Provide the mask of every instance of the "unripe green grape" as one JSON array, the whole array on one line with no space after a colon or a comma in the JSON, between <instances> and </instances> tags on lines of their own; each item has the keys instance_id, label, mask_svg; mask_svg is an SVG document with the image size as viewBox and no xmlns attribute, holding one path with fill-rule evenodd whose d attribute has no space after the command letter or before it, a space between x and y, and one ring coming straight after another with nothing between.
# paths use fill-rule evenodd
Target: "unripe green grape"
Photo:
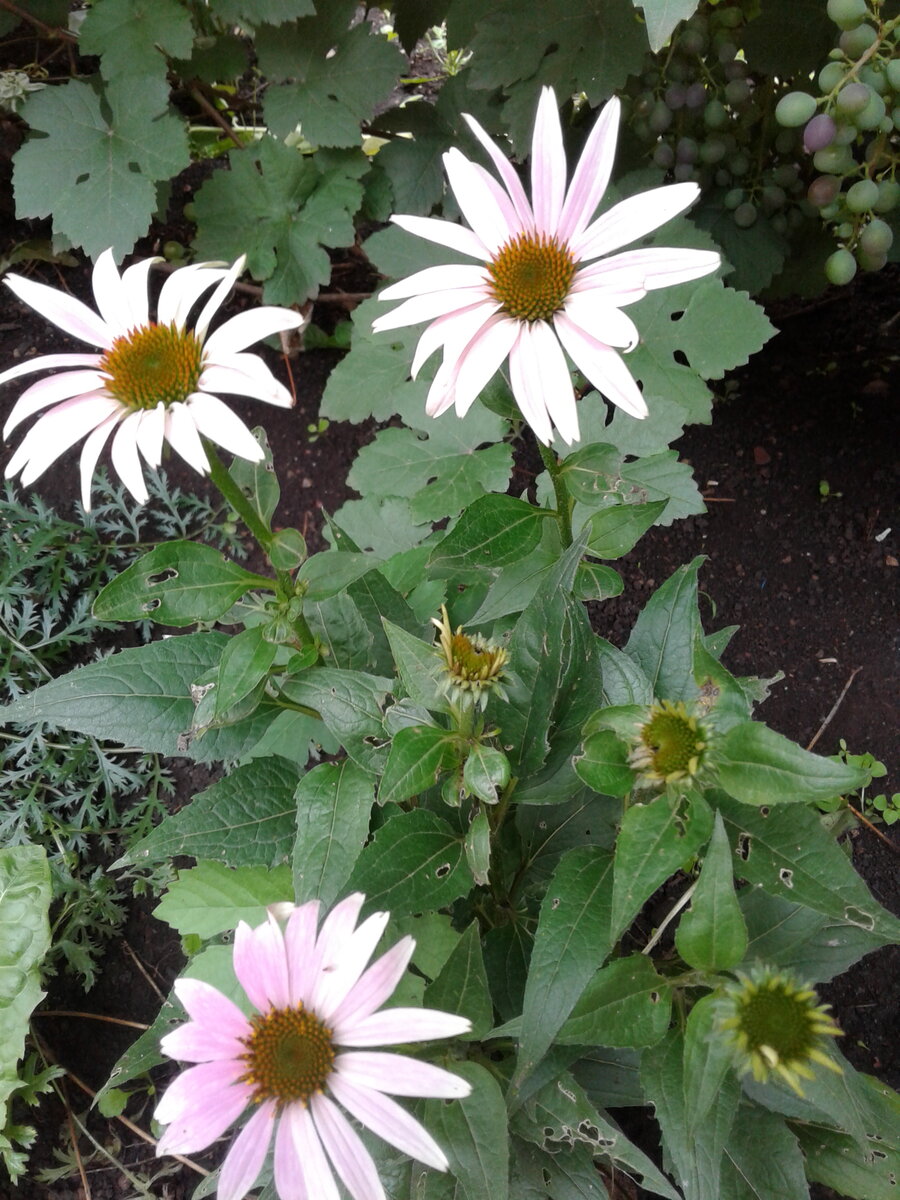
<instances>
[{"instance_id":1,"label":"unripe green grape","mask_svg":"<svg viewBox=\"0 0 900 1200\"><path fill-rule=\"evenodd\" d=\"M893 232L890 226L881 218L875 217L870 220L860 234L859 245L867 254L874 255L888 254L893 242Z\"/></svg>"},{"instance_id":2,"label":"unripe green grape","mask_svg":"<svg viewBox=\"0 0 900 1200\"><path fill-rule=\"evenodd\" d=\"M738 59L734 59L731 63L725 64L723 72L727 81L747 78L749 74L749 69L748 65L744 60Z\"/></svg>"},{"instance_id":3,"label":"unripe green grape","mask_svg":"<svg viewBox=\"0 0 900 1200\"><path fill-rule=\"evenodd\" d=\"M859 135L856 126L847 122L837 124L832 144L839 146L848 146L853 144Z\"/></svg>"},{"instance_id":4,"label":"unripe green grape","mask_svg":"<svg viewBox=\"0 0 900 1200\"><path fill-rule=\"evenodd\" d=\"M777 152L782 155L788 155L793 153L797 146L797 131L790 129L782 129L776 134L774 144Z\"/></svg>"},{"instance_id":5,"label":"unripe green grape","mask_svg":"<svg viewBox=\"0 0 900 1200\"><path fill-rule=\"evenodd\" d=\"M842 223L835 228L835 235L842 240L848 240L852 235L854 231L853 223L848 221Z\"/></svg>"},{"instance_id":6,"label":"unripe green grape","mask_svg":"<svg viewBox=\"0 0 900 1200\"><path fill-rule=\"evenodd\" d=\"M750 169L750 161L747 155L741 152L739 152L731 156L727 164L733 175L737 177L741 177L747 174Z\"/></svg>"},{"instance_id":7,"label":"unripe green grape","mask_svg":"<svg viewBox=\"0 0 900 1200\"><path fill-rule=\"evenodd\" d=\"M868 63L861 68L859 72L859 80L871 88L880 95L886 94L890 89L888 78L879 65L875 65Z\"/></svg>"},{"instance_id":8,"label":"unripe green grape","mask_svg":"<svg viewBox=\"0 0 900 1200\"><path fill-rule=\"evenodd\" d=\"M885 69L885 73L891 89L896 93L900 93L900 58L894 58L888 62Z\"/></svg>"},{"instance_id":9,"label":"unripe green grape","mask_svg":"<svg viewBox=\"0 0 900 1200\"><path fill-rule=\"evenodd\" d=\"M849 173L853 169L854 163L853 156L848 147L835 144L816 152L813 158L815 169L823 173L841 175Z\"/></svg>"},{"instance_id":10,"label":"unripe green grape","mask_svg":"<svg viewBox=\"0 0 900 1200\"><path fill-rule=\"evenodd\" d=\"M688 86L685 98L685 104L688 109L692 110L696 110L703 107L706 103L707 94L705 85L699 81L695 81Z\"/></svg>"},{"instance_id":11,"label":"unripe green grape","mask_svg":"<svg viewBox=\"0 0 900 1200\"><path fill-rule=\"evenodd\" d=\"M717 99L712 99L707 104L704 110L703 118L706 127L713 130L717 130L725 128L729 122L729 115L724 105Z\"/></svg>"},{"instance_id":12,"label":"unripe green grape","mask_svg":"<svg viewBox=\"0 0 900 1200\"><path fill-rule=\"evenodd\" d=\"M772 182L782 188L793 188L798 181L799 171L799 166L795 163L788 164L780 164L772 172Z\"/></svg>"},{"instance_id":13,"label":"unripe green grape","mask_svg":"<svg viewBox=\"0 0 900 1200\"><path fill-rule=\"evenodd\" d=\"M865 17L868 11L866 0L827 0L827 13L830 20L840 28L846 30L856 28Z\"/></svg>"},{"instance_id":14,"label":"unripe green grape","mask_svg":"<svg viewBox=\"0 0 900 1200\"><path fill-rule=\"evenodd\" d=\"M733 213L733 219L735 224L740 228L749 228L754 225L757 219L758 213L756 206L749 202L745 202L738 206Z\"/></svg>"},{"instance_id":15,"label":"unripe green grape","mask_svg":"<svg viewBox=\"0 0 900 1200\"><path fill-rule=\"evenodd\" d=\"M638 118L632 121L631 127L635 136L639 141L648 142L654 140L654 136L651 132L645 118Z\"/></svg>"},{"instance_id":16,"label":"unripe green grape","mask_svg":"<svg viewBox=\"0 0 900 1200\"><path fill-rule=\"evenodd\" d=\"M817 82L820 89L823 94L827 94L834 90L840 83L844 77L845 73L845 68L843 64L839 62L829 62L819 73Z\"/></svg>"},{"instance_id":17,"label":"unripe green grape","mask_svg":"<svg viewBox=\"0 0 900 1200\"><path fill-rule=\"evenodd\" d=\"M715 9L715 16L716 22L720 28L727 29L734 29L741 25L743 21L743 14L741 8L736 5L731 5Z\"/></svg>"},{"instance_id":18,"label":"unripe green grape","mask_svg":"<svg viewBox=\"0 0 900 1200\"><path fill-rule=\"evenodd\" d=\"M778 212L771 217L770 223L774 232L782 236L788 232L789 225L787 217L784 213Z\"/></svg>"},{"instance_id":19,"label":"unripe green grape","mask_svg":"<svg viewBox=\"0 0 900 1200\"><path fill-rule=\"evenodd\" d=\"M838 41L840 48L847 57L852 60L858 60L878 38L877 32L871 25L863 23L851 30L843 32Z\"/></svg>"},{"instance_id":20,"label":"unripe green grape","mask_svg":"<svg viewBox=\"0 0 900 1200\"><path fill-rule=\"evenodd\" d=\"M775 110L776 120L783 126L789 128L795 128L806 124L816 112L816 100L806 92L795 91L787 94L780 99Z\"/></svg>"},{"instance_id":21,"label":"unripe green grape","mask_svg":"<svg viewBox=\"0 0 900 1200\"><path fill-rule=\"evenodd\" d=\"M861 112L869 103L871 92L868 86L859 82L852 82L847 84L838 92L835 102L836 109L845 117L852 117Z\"/></svg>"},{"instance_id":22,"label":"unripe green grape","mask_svg":"<svg viewBox=\"0 0 900 1200\"><path fill-rule=\"evenodd\" d=\"M883 98L876 92L870 92L869 101L864 109L853 117L854 122L858 129L869 130L877 128L886 114L886 107Z\"/></svg>"},{"instance_id":23,"label":"unripe green grape","mask_svg":"<svg viewBox=\"0 0 900 1200\"><path fill-rule=\"evenodd\" d=\"M717 187L723 188L727 188L733 181L731 173L726 169L721 167L715 172L714 180Z\"/></svg>"},{"instance_id":24,"label":"unripe green grape","mask_svg":"<svg viewBox=\"0 0 900 1200\"><path fill-rule=\"evenodd\" d=\"M751 93L751 85L744 79L736 79L727 83L724 90L724 94L728 103L733 106L738 106L745 103L750 99Z\"/></svg>"},{"instance_id":25,"label":"unripe green grape","mask_svg":"<svg viewBox=\"0 0 900 1200\"><path fill-rule=\"evenodd\" d=\"M679 38L679 49L684 53L690 55L701 55L706 46L707 40L705 32L699 28L687 26Z\"/></svg>"},{"instance_id":26,"label":"unripe green grape","mask_svg":"<svg viewBox=\"0 0 900 1200\"><path fill-rule=\"evenodd\" d=\"M723 140L712 136L700 145L699 153L700 161L707 165L714 165L722 161L727 151L726 146Z\"/></svg>"},{"instance_id":27,"label":"unripe green grape","mask_svg":"<svg viewBox=\"0 0 900 1200\"><path fill-rule=\"evenodd\" d=\"M682 162L676 162L673 172L673 177L676 182L690 182L695 180L696 176L696 172L693 164Z\"/></svg>"},{"instance_id":28,"label":"unripe green grape","mask_svg":"<svg viewBox=\"0 0 900 1200\"><path fill-rule=\"evenodd\" d=\"M724 66L735 60L739 49L729 37L723 40L719 40L716 46L716 55L719 63Z\"/></svg>"},{"instance_id":29,"label":"unripe green grape","mask_svg":"<svg viewBox=\"0 0 900 1200\"><path fill-rule=\"evenodd\" d=\"M185 256L185 247L179 242L173 240L165 242L162 248L163 252L163 257L169 262L181 261Z\"/></svg>"},{"instance_id":30,"label":"unripe green grape","mask_svg":"<svg viewBox=\"0 0 900 1200\"><path fill-rule=\"evenodd\" d=\"M850 212L859 213L869 211L878 200L878 185L873 179L861 179L853 184L848 191L845 198L845 202Z\"/></svg>"},{"instance_id":31,"label":"unripe green grape","mask_svg":"<svg viewBox=\"0 0 900 1200\"><path fill-rule=\"evenodd\" d=\"M893 116L889 114L886 114L879 124L878 130L883 133L891 133L894 128L894 123Z\"/></svg>"},{"instance_id":32,"label":"unripe green grape","mask_svg":"<svg viewBox=\"0 0 900 1200\"><path fill-rule=\"evenodd\" d=\"M820 213L822 220L827 221L835 220L841 214L842 208L840 201L835 201L822 207Z\"/></svg>"},{"instance_id":33,"label":"unripe green grape","mask_svg":"<svg viewBox=\"0 0 900 1200\"><path fill-rule=\"evenodd\" d=\"M900 205L900 183L890 178L884 178L878 184L878 198L873 206L873 211L880 213L888 213Z\"/></svg>"},{"instance_id":34,"label":"unripe green grape","mask_svg":"<svg viewBox=\"0 0 900 1200\"><path fill-rule=\"evenodd\" d=\"M834 202L841 189L841 180L833 175L821 175L811 182L807 191L807 200L818 209L824 209Z\"/></svg>"},{"instance_id":35,"label":"unripe green grape","mask_svg":"<svg viewBox=\"0 0 900 1200\"><path fill-rule=\"evenodd\" d=\"M887 261L887 255L871 253L860 247L857 251L857 261L864 271L875 272L881 270L885 265Z\"/></svg>"},{"instance_id":36,"label":"unripe green grape","mask_svg":"<svg viewBox=\"0 0 900 1200\"><path fill-rule=\"evenodd\" d=\"M763 187L761 195L762 207L768 215L782 208L785 204L787 199L786 194L783 189L774 184L770 184Z\"/></svg>"},{"instance_id":37,"label":"unripe green grape","mask_svg":"<svg viewBox=\"0 0 900 1200\"><path fill-rule=\"evenodd\" d=\"M745 191L741 188L734 188L724 195L723 203L725 208L732 211L736 210L745 200Z\"/></svg>"},{"instance_id":38,"label":"unripe green grape","mask_svg":"<svg viewBox=\"0 0 900 1200\"><path fill-rule=\"evenodd\" d=\"M695 139L688 137L683 137L678 140L675 149L677 162L692 164L696 162L699 152L699 146Z\"/></svg>"},{"instance_id":39,"label":"unripe green grape","mask_svg":"<svg viewBox=\"0 0 900 1200\"><path fill-rule=\"evenodd\" d=\"M829 282L837 286L843 286L851 282L857 272L857 263L852 254L845 247L837 250L829 256L824 265L824 273Z\"/></svg>"},{"instance_id":40,"label":"unripe green grape","mask_svg":"<svg viewBox=\"0 0 900 1200\"><path fill-rule=\"evenodd\" d=\"M183 207L182 212L185 219L192 223L196 223L196 207L194 201L188 201Z\"/></svg>"},{"instance_id":41,"label":"unripe green grape","mask_svg":"<svg viewBox=\"0 0 900 1200\"><path fill-rule=\"evenodd\" d=\"M666 71L667 78L672 81L681 83L687 80L693 73L691 66L684 61L678 58L674 58L667 64Z\"/></svg>"}]
</instances>

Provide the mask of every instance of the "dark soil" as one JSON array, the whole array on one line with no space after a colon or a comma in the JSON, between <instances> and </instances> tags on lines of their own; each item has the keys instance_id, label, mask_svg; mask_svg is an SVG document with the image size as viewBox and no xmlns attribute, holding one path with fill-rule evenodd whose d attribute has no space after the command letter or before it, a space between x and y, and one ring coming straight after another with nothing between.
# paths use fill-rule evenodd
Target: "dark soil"
<instances>
[{"instance_id":1,"label":"dark soil","mask_svg":"<svg viewBox=\"0 0 900 1200\"><path fill-rule=\"evenodd\" d=\"M805 745L818 735L817 752L834 754L842 737L852 752L870 751L895 771L878 785L889 793L898 787L896 583L898 578L897 425L896 269L890 268L808 308L772 314L781 332L749 366L734 376L711 426L691 429L678 445L708 497L708 514L652 531L618 566L625 579L625 595L594 612L596 629L621 645L648 596L675 568L700 552L708 556L700 581L709 598L706 628L741 625L724 658L733 673L769 676L785 671L760 714L770 725ZM349 494L343 481L358 448L372 430L333 424L313 441L308 434L325 380L337 356L331 351L310 351L288 363L272 353L269 360L281 377L289 366L297 393L297 407L288 413L247 402L239 406L248 422L265 424L283 487L278 523L302 529L313 547L320 544L321 510L335 511ZM137 903L96 987L86 997L66 980L54 981L45 1008L150 1022L183 961L177 941L151 915L152 903ZM869 956L823 991L847 1035L841 1047L855 1065L900 1088L900 982L900 952L893 947ZM91 1019L43 1015L36 1022L45 1050L90 1089L99 1088L133 1031ZM850 837L854 861L880 903L900 913L897 859L900 826L885 830L893 849L864 827ZM145 1194L175 1200L190 1193L198 1177L185 1169L141 1192L79 1137L92 1200ZM0 320L0 364L7 365L18 355L70 348L54 329L15 302L6 302ZM92 1134L145 1181L155 1169L151 1148L123 1124L91 1117ZM51 1100L36 1114L41 1134L33 1167L50 1165L54 1143L70 1156L74 1131L61 1105ZM0 1200L81 1200L86 1195L76 1172L57 1184L22 1181L16 1190L0 1183ZM41 494L65 512L77 492L76 451L38 483ZM87 269L61 271L41 265L35 276L90 300ZM64 1090L74 1113L83 1119L88 1099L70 1077ZM166 467L177 484L199 491L200 481L172 459ZM204 784L185 763L181 801ZM330 290L359 290L344 265ZM341 305L317 309L316 318L330 328ZM146 1131L150 1105L129 1117ZM2 393L6 413L20 389L13 384Z\"/></svg>"}]
</instances>

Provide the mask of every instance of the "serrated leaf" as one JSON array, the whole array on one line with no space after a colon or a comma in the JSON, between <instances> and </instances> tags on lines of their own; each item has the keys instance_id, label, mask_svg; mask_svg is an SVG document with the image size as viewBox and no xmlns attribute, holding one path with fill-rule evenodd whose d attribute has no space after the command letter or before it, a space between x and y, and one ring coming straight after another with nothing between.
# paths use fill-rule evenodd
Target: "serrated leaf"
<instances>
[{"instance_id":1,"label":"serrated leaf","mask_svg":"<svg viewBox=\"0 0 900 1200\"><path fill-rule=\"evenodd\" d=\"M387 558L399 552L415 548L432 533L431 523L418 522L412 517L410 500L399 497L368 497L345 502L334 516L346 531L364 550L369 551L380 557Z\"/></svg>"},{"instance_id":2,"label":"serrated leaf","mask_svg":"<svg viewBox=\"0 0 900 1200\"><path fill-rule=\"evenodd\" d=\"M445 666L435 647L385 619L383 623L399 676L408 695L417 704L431 711L440 712L449 711L449 706L439 682L445 674Z\"/></svg>"},{"instance_id":3,"label":"serrated leaf","mask_svg":"<svg viewBox=\"0 0 900 1200\"><path fill-rule=\"evenodd\" d=\"M602 686L601 699L604 705L640 704L644 706L653 702L653 687L641 668L630 656L604 639L598 637L596 641L602 674Z\"/></svg>"},{"instance_id":4,"label":"serrated leaf","mask_svg":"<svg viewBox=\"0 0 900 1200\"><path fill-rule=\"evenodd\" d=\"M467 1080L472 1088L470 1095L451 1104L431 1099L425 1103L425 1125L438 1140L449 1160L451 1174L458 1180L462 1190L457 1200L482 1200L489 1195L492 1200L508 1200L508 1144L506 1108L499 1085L493 1075L483 1066L474 1062L459 1061L453 1063L453 1071Z\"/></svg>"},{"instance_id":5,"label":"serrated leaf","mask_svg":"<svg viewBox=\"0 0 900 1200\"><path fill-rule=\"evenodd\" d=\"M378 804L398 803L420 794L433 787L443 773L451 767L458 753L457 734L429 726L411 726L402 729L394 736L381 781L378 794Z\"/></svg>"},{"instance_id":6,"label":"serrated leaf","mask_svg":"<svg viewBox=\"0 0 900 1200\"><path fill-rule=\"evenodd\" d=\"M154 916L168 924L182 935L194 934L205 939L228 930L234 930L242 920L255 927L265 920L267 904L292 900L291 871L287 865L274 868L255 866L231 868L217 862L203 861L195 867L180 872L154 911Z\"/></svg>"},{"instance_id":7,"label":"serrated leaf","mask_svg":"<svg viewBox=\"0 0 900 1200\"><path fill-rule=\"evenodd\" d=\"M310 707L320 714L325 725L341 743L349 754L363 769L374 772L382 770L388 754L387 740L383 725L383 710L386 697L390 690L390 680L356 671L322 667L293 680L286 680L283 685L284 695L296 703Z\"/></svg>"},{"instance_id":8,"label":"serrated leaf","mask_svg":"<svg viewBox=\"0 0 900 1200\"><path fill-rule=\"evenodd\" d=\"M107 81L124 76L132 86L136 77L158 75L164 82L167 68L166 56L176 58L189 56L193 42L193 30L190 15L176 0L99 0L87 12L79 32L79 45L81 53L102 56L101 71Z\"/></svg>"},{"instance_id":9,"label":"serrated leaf","mask_svg":"<svg viewBox=\"0 0 900 1200\"><path fill-rule=\"evenodd\" d=\"M662 1038L668 1028L671 1014L672 994L663 977L658 975L650 957L637 954L612 961L595 973L583 991L570 1016L559 1030L556 1040L561 1045L582 1045L603 1044L628 1047L652 1046Z\"/></svg>"},{"instance_id":10,"label":"serrated leaf","mask_svg":"<svg viewBox=\"0 0 900 1200\"><path fill-rule=\"evenodd\" d=\"M694 699L698 691L692 676L694 640L699 634L699 618L697 608L697 576L704 557L698 556L689 563L677 569L670 578L656 590L638 617L625 650L640 667L650 682L656 697L673 701Z\"/></svg>"},{"instance_id":11,"label":"serrated leaf","mask_svg":"<svg viewBox=\"0 0 900 1200\"><path fill-rule=\"evenodd\" d=\"M677 519L706 512L706 507L697 486L692 467L687 463L679 461L678 450L669 450L638 459L625 465L621 471L621 480L636 489L649 501L666 500L666 506L656 520L655 524L667 526Z\"/></svg>"},{"instance_id":12,"label":"serrated leaf","mask_svg":"<svg viewBox=\"0 0 900 1200\"><path fill-rule=\"evenodd\" d=\"M364 846L368 833L375 788L375 778L348 759L338 763L322 763L303 777L296 789L297 833L292 860L294 891L298 903L318 898L327 910L338 898Z\"/></svg>"},{"instance_id":13,"label":"serrated leaf","mask_svg":"<svg viewBox=\"0 0 900 1200\"><path fill-rule=\"evenodd\" d=\"M769 1200L776 1196L785 1200L808 1200L809 1192L804 1156L796 1138L781 1118L758 1107L740 1106L737 1111L724 1150L718 1200Z\"/></svg>"},{"instance_id":14,"label":"serrated leaf","mask_svg":"<svg viewBox=\"0 0 900 1200\"><path fill-rule=\"evenodd\" d=\"M746 293L724 286L720 280L707 279L695 287L683 315L677 326L683 348L693 368L705 378L720 379L728 371L746 363L776 332L760 306Z\"/></svg>"},{"instance_id":15,"label":"serrated leaf","mask_svg":"<svg viewBox=\"0 0 900 1200\"><path fill-rule=\"evenodd\" d=\"M810 753L762 723L747 721L732 727L716 747L715 758L719 783L731 796L745 804L762 805L826 800L864 786L870 781L869 773L852 765Z\"/></svg>"},{"instance_id":16,"label":"serrated leaf","mask_svg":"<svg viewBox=\"0 0 900 1200\"><path fill-rule=\"evenodd\" d=\"M255 23L277 25L311 15L315 10L313 0L212 0L210 6L220 20L226 24L255 25Z\"/></svg>"},{"instance_id":17,"label":"serrated leaf","mask_svg":"<svg viewBox=\"0 0 900 1200\"><path fill-rule=\"evenodd\" d=\"M746 926L734 890L731 852L721 815L717 812L713 832L693 894L689 908L681 916L675 935L676 949L687 964L695 969L712 972L730 969L740 962L746 951L748 938Z\"/></svg>"},{"instance_id":18,"label":"serrated leaf","mask_svg":"<svg viewBox=\"0 0 900 1200\"><path fill-rule=\"evenodd\" d=\"M466 508L453 528L438 544L432 552L429 562L432 571L440 577L469 578L489 569L498 569L526 557L540 542L542 522L547 515L525 501L504 494L483 496Z\"/></svg>"},{"instance_id":19,"label":"serrated leaf","mask_svg":"<svg viewBox=\"0 0 900 1200\"><path fill-rule=\"evenodd\" d=\"M265 864L272 867L288 861L295 839L295 812L294 793L300 775L296 765L272 754L238 767L227 776L195 795L189 804L167 817L148 835L132 846L114 865L155 863L182 855L219 861L231 867Z\"/></svg>"},{"instance_id":20,"label":"serrated leaf","mask_svg":"<svg viewBox=\"0 0 900 1200\"><path fill-rule=\"evenodd\" d=\"M590 517L588 524L589 532L586 550L591 554L602 559L616 559L631 550L643 534L655 524L666 507L666 500L637 504L619 504L603 508Z\"/></svg>"},{"instance_id":21,"label":"serrated leaf","mask_svg":"<svg viewBox=\"0 0 900 1200\"><path fill-rule=\"evenodd\" d=\"M473 881L464 861L462 840L444 820L424 808L392 815L377 831L358 859L346 888L346 892L361 891L366 894L368 912L384 908L396 915L404 915L442 907L468 892Z\"/></svg>"},{"instance_id":22,"label":"serrated leaf","mask_svg":"<svg viewBox=\"0 0 900 1200\"><path fill-rule=\"evenodd\" d=\"M647 29L647 34L651 50L655 53L664 47L679 22L691 16L697 7L699 0L632 0L635 6L642 9Z\"/></svg>"},{"instance_id":23,"label":"serrated leaf","mask_svg":"<svg viewBox=\"0 0 900 1200\"><path fill-rule=\"evenodd\" d=\"M560 464L560 476L573 499L587 505L604 503L614 496L622 467L622 455L616 447L601 443L591 443L564 457Z\"/></svg>"},{"instance_id":24,"label":"serrated leaf","mask_svg":"<svg viewBox=\"0 0 900 1200\"><path fill-rule=\"evenodd\" d=\"M481 1040L493 1025L493 1009L483 960L478 922L474 920L464 931L435 979L426 987L423 1002L426 1007L457 1014L470 1020L473 1030L464 1036L465 1040Z\"/></svg>"}]
</instances>

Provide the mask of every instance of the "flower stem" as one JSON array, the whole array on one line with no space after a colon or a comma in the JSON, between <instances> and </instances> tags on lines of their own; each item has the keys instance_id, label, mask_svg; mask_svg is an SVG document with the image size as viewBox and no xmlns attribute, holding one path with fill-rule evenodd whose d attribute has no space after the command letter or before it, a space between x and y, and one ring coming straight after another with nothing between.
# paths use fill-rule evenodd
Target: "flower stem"
<instances>
[{"instance_id":1,"label":"flower stem","mask_svg":"<svg viewBox=\"0 0 900 1200\"><path fill-rule=\"evenodd\" d=\"M225 500L239 516L268 558L273 539L272 532L253 507L228 472L211 443L204 439L204 445L210 465L210 478Z\"/></svg>"},{"instance_id":2,"label":"flower stem","mask_svg":"<svg viewBox=\"0 0 900 1200\"><path fill-rule=\"evenodd\" d=\"M556 514L562 545L564 549L572 545L573 540L571 519L572 507L572 501L563 481L559 460L553 450L546 446L541 442L537 442L542 459L551 479L554 489L556 504Z\"/></svg>"}]
</instances>

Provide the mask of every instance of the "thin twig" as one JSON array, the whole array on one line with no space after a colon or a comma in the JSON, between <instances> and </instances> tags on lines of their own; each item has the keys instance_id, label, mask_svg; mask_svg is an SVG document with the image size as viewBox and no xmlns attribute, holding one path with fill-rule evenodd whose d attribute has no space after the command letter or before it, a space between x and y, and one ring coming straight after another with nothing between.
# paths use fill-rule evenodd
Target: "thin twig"
<instances>
[{"instance_id":1,"label":"thin twig","mask_svg":"<svg viewBox=\"0 0 900 1200\"><path fill-rule=\"evenodd\" d=\"M84 1193L85 1200L92 1200L92 1194L85 1170L78 1143L73 1115L65 1087L58 1087L57 1092L65 1108L68 1131L72 1146L75 1160Z\"/></svg>"},{"instance_id":2,"label":"thin twig","mask_svg":"<svg viewBox=\"0 0 900 1200\"><path fill-rule=\"evenodd\" d=\"M39 30L48 38L54 38L71 42L77 41L75 35L67 30L60 27L47 25L36 17L21 8L10 0L0 0L0 6L20 18L21 21L29 23Z\"/></svg>"},{"instance_id":3,"label":"thin twig","mask_svg":"<svg viewBox=\"0 0 900 1200\"><path fill-rule=\"evenodd\" d=\"M231 126L199 90L196 86L190 90L190 95L211 120L215 122L227 137L240 149L245 149L244 144Z\"/></svg>"},{"instance_id":4,"label":"thin twig","mask_svg":"<svg viewBox=\"0 0 900 1200\"><path fill-rule=\"evenodd\" d=\"M39 1017L60 1017L64 1018L75 1017L100 1021L145 1031L149 1029L149 1025L128 1020L104 1015L72 1010L36 1010L33 1015Z\"/></svg>"},{"instance_id":5,"label":"thin twig","mask_svg":"<svg viewBox=\"0 0 900 1200\"><path fill-rule=\"evenodd\" d=\"M689 886L685 892L673 906L658 927L654 934L640 952L645 955L649 954L659 941L667 927L688 903L691 899L697 887L697 880Z\"/></svg>"},{"instance_id":6,"label":"thin twig","mask_svg":"<svg viewBox=\"0 0 900 1200\"><path fill-rule=\"evenodd\" d=\"M165 1002L166 997L152 978L133 949L124 938L122 942L123 947L131 957L134 963L140 972L161 1001Z\"/></svg>"},{"instance_id":7,"label":"thin twig","mask_svg":"<svg viewBox=\"0 0 900 1200\"><path fill-rule=\"evenodd\" d=\"M900 854L900 848L857 809L853 805L848 802L847 806L857 819L863 823L868 829L878 837L896 854Z\"/></svg>"},{"instance_id":8,"label":"thin twig","mask_svg":"<svg viewBox=\"0 0 900 1200\"><path fill-rule=\"evenodd\" d=\"M806 748L809 752L814 747L836 714L856 676L862 669L861 667L853 670L848 680L837 699L834 705L817 732L809 743Z\"/></svg>"}]
</instances>

